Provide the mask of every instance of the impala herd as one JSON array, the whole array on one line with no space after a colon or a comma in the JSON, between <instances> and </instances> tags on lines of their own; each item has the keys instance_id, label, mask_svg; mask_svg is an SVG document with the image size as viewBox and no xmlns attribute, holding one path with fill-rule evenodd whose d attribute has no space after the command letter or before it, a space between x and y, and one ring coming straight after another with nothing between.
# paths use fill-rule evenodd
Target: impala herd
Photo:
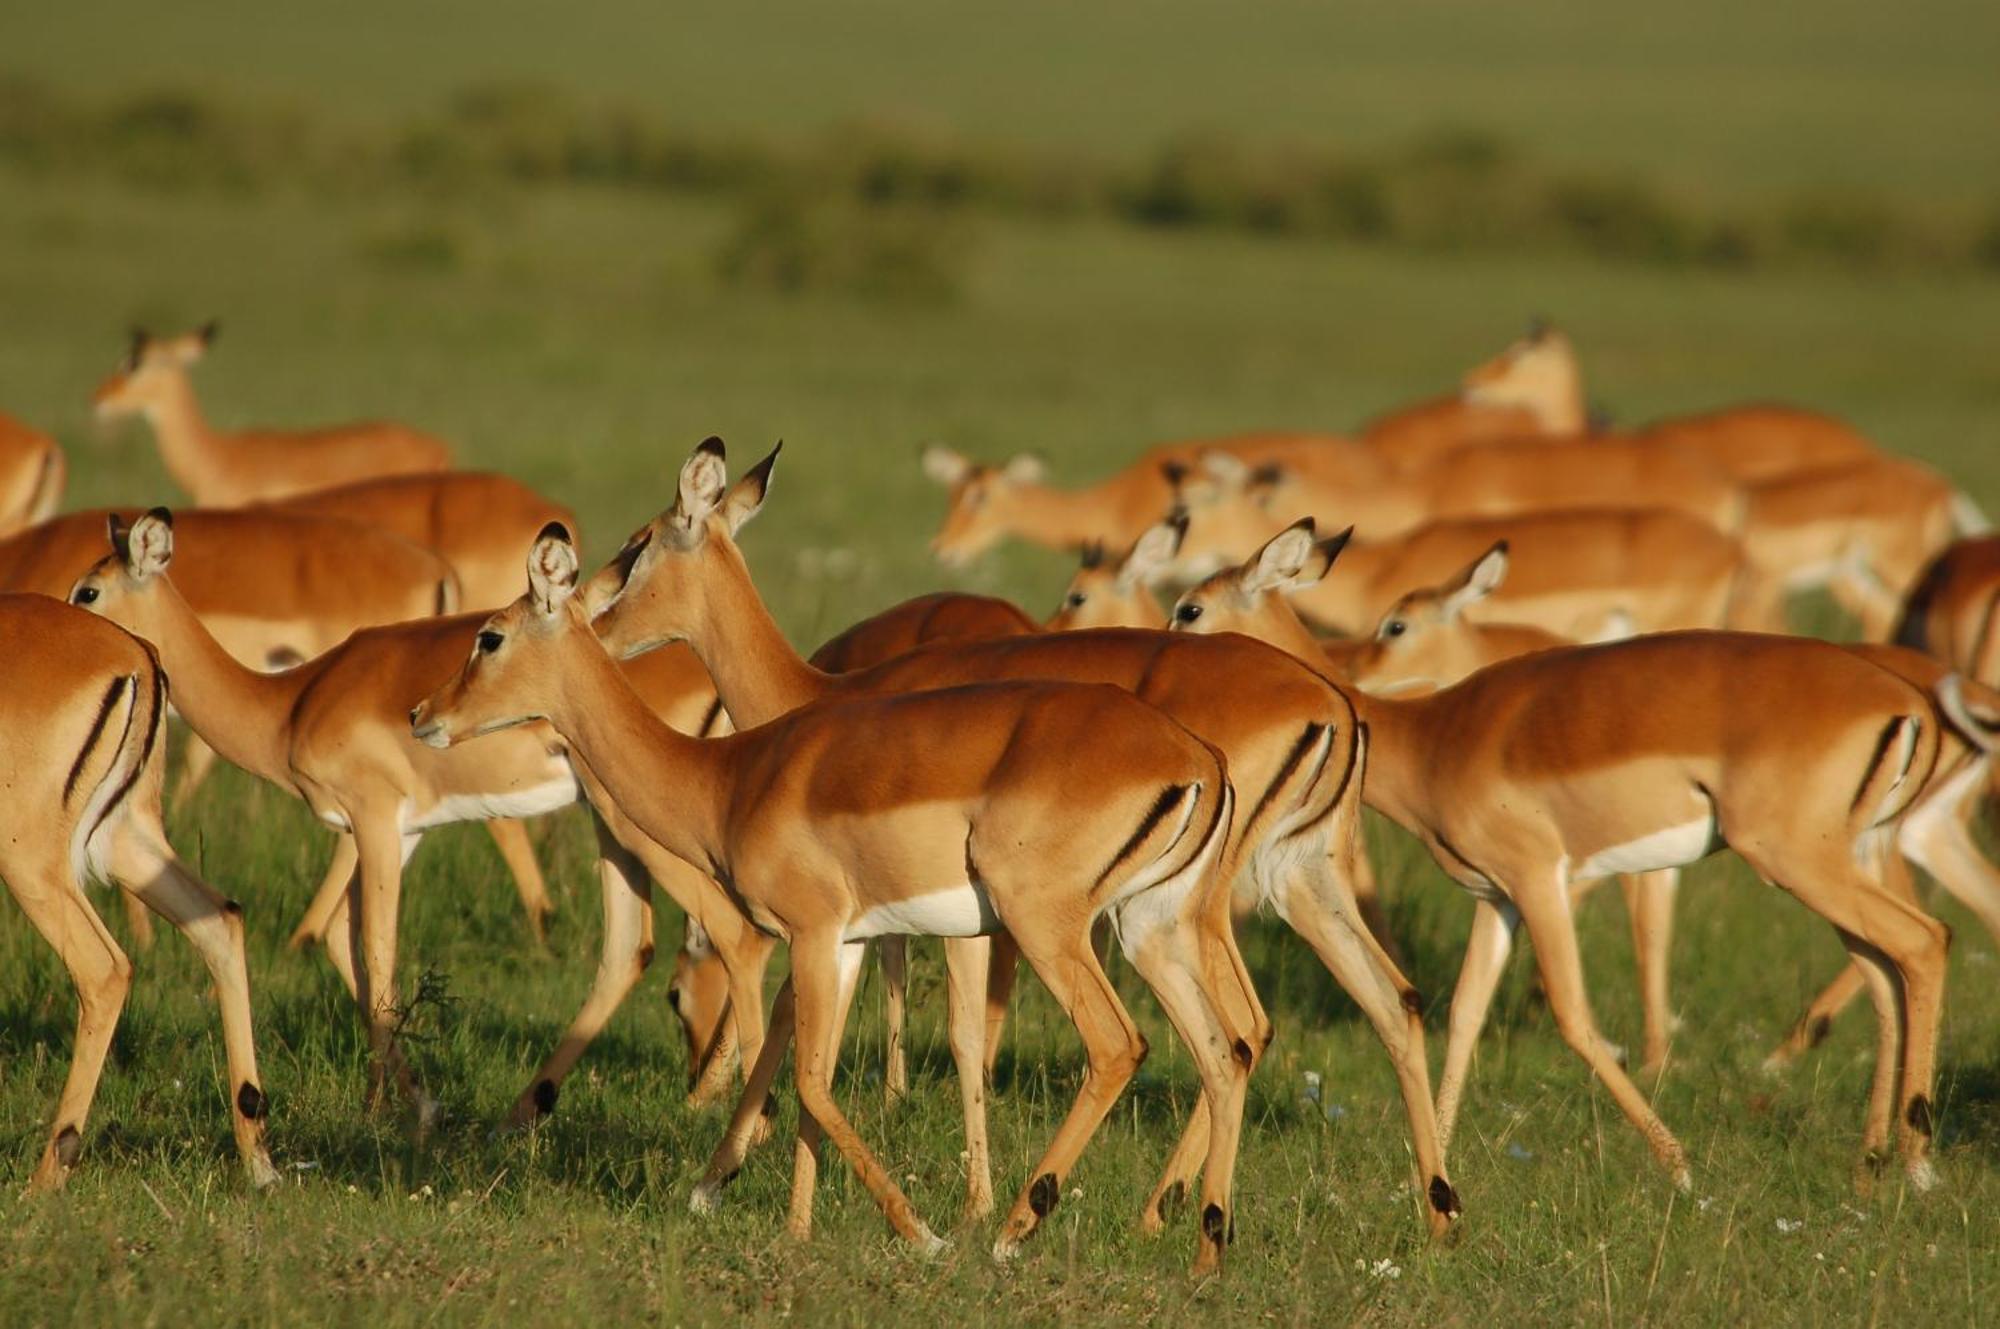
<instances>
[{"instance_id":1,"label":"impala herd","mask_svg":"<svg viewBox=\"0 0 2000 1329\"><path fill-rule=\"evenodd\" d=\"M91 875L123 888L140 945L150 908L191 938L216 982L237 1143L254 1185L272 1184L239 906L200 882L168 845L161 816L169 707L186 723L180 801L219 756L302 800L336 838L332 864L291 940L324 947L368 1030L371 1102L395 1096L427 1122L436 1102L399 1049L398 934L403 868L428 829L484 821L512 873L536 945L552 907L523 820L584 800L597 823L603 935L590 995L515 1103L508 1126L531 1127L654 958L654 885L687 916L668 996L687 1039L693 1102L742 1091L693 1201L704 1212L768 1128L771 1083L794 1048L799 1117L789 1227L809 1232L820 1139L830 1135L900 1236L928 1250L941 1244L839 1108L831 1083L865 945L878 942L889 1002L888 1091L904 1093L905 938L944 938L949 1045L963 1094L968 1220L993 1210L985 1094L1021 958L1069 1016L1086 1050L1078 1096L1001 1221L994 1254L1012 1254L1064 1197L1068 1175L1148 1051L1104 965L1101 919L1191 1055L1201 1093L1140 1218L1157 1230L1198 1187L1197 1271L1216 1269L1234 1232L1232 1185L1249 1080L1275 1033L1234 933L1250 909L1275 911L1354 999L1388 1052L1405 1105L1420 1209L1438 1234L1462 1212L1445 1160L1479 1036L1515 935L1525 924L1556 1026L1683 1188L1687 1155L1591 1015L1572 909L1597 880L1620 877L1634 933L1644 1014L1643 1073L1662 1070L1675 1032L1667 963L1678 869L1724 847L1832 924L1851 958L1770 1059L1798 1058L1864 988L1879 1020L1863 1157L1877 1167L1894 1145L1914 1187L1932 1185L1933 1079L1950 933L1923 908L1910 867L1921 867L2000 937L2000 874L1973 837L2000 737L2000 539L1949 482L1820 414L1747 406L1614 434L1590 420L1575 352L1561 331L1539 324L1444 397L1369 423L1352 436L1273 432L1163 445L1089 489L1057 489L1032 456L985 464L932 445L922 470L950 492L936 556L961 565L1009 536L1082 554L1081 566L1046 625L999 599L942 591L889 608L801 659L766 608L735 535L766 504L778 452L732 481L719 439L693 450L668 505L595 574L583 569L573 513L504 476L455 470L440 441L399 424L222 432L205 423L191 372L215 342L215 325L172 338L140 335L94 399L100 417L143 416L190 508L58 513L67 467L54 440L0 417L1 780L12 793L0 875L69 971L81 1004L70 1071L32 1186L58 1186L71 1169L132 968L82 891ZM1412 835L1472 898L1473 919L1434 1095L1420 997L1402 970L1362 839L1364 805ZM1821 587L1854 616L1865 641L1841 646L1787 633L1787 597ZM766 965L783 940L790 972L767 1016Z\"/></svg>"}]
</instances>

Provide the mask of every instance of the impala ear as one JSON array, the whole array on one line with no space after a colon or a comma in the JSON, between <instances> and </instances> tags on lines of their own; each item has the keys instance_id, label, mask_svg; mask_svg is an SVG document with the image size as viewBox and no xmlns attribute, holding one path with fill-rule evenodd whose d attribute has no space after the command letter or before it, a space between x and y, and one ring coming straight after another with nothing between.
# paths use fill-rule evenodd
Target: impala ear
<instances>
[{"instance_id":1,"label":"impala ear","mask_svg":"<svg viewBox=\"0 0 2000 1329\"><path fill-rule=\"evenodd\" d=\"M112 550L123 564L128 562L129 536L129 528L120 515L115 511L107 514L107 537Z\"/></svg>"},{"instance_id":2,"label":"impala ear","mask_svg":"<svg viewBox=\"0 0 2000 1329\"><path fill-rule=\"evenodd\" d=\"M771 474L783 446L781 439L769 454L754 466L730 488L720 508L727 529L732 536L759 512L768 492Z\"/></svg>"},{"instance_id":3,"label":"impala ear","mask_svg":"<svg viewBox=\"0 0 2000 1329\"><path fill-rule=\"evenodd\" d=\"M699 445L684 464L680 474L674 512L684 530L692 531L698 528L723 499L727 486L726 449L720 437L711 436Z\"/></svg>"},{"instance_id":4,"label":"impala ear","mask_svg":"<svg viewBox=\"0 0 2000 1329\"><path fill-rule=\"evenodd\" d=\"M1038 455L1031 453L1022 453L1010 458L1000 470L1005 479L1014 484L1040 484L1046 479L1046 468L1043 459Z\"/></svg>"},{"instance_id":5,"label":"impala ear","mask_svg":"<svg viewBox=\"0 0 2000 1329\"><path fill-rule=\"evenodd\" d=\"M219 333L219 319L211 318L203 324L196 330L195 337L200 347L204 351L213 345Z\"/></svg>"},{"instance_id":6,"label":"impala ear","mask_svg":"<svg viewBox=\"0 0 2000 1329\"><path fill-rule=\"evenodd\" d=\"M150 335L142 326L134 325L129 329L127 352L120 366L124 371L130 372L138 368L151 341Z\"/></svg>"},{"instance_id":7,"label":"impala ear","mask_svg":"<svg viewBox=\"0 0 2000 1329\"><path fill-rule=\"evenodd\" d=\"M956 487L971 475L975 468L974 463L959 453L941 444L932 443L923 447L920 454L921 465L925 475L934 482L946 488Z\"/></svg>"},{"instance_id":8,"label":"impala ear","mask_svg":"<svg viewBox=\"0 0 2000 1329\"><path fill-rule=\"evenodd\" d=\"M1179 552L1189 525L1188 513L1183 509L1176 509L1172 514L1143 533L1135 543L1121 565L1118 577L1120 586L1127 590L1150 586L1168 569Z\"/></svg>"},{"instance_id":9,"label":"impala ear","mask_svg":"<svg viewBox=\"0 0 2000 1329\"><path fill-rule=\"evenodd\" d=\"M1103 564L1106 552L1103 540L1091 540L1079 546L1079 563L1082 570L1095 570Z\"/></svg>"},{"instance_id":10,"label":"impala ear","mask_svg":"<svg viewBox=\"0 0 2000 1329\"><path fill-rule=\"evenodd\" d=\"M174 543L171 514L166 508L155 507L137 519L126 535L123 557L127 572L137 580L144 581L164 573L172 560Z\"/></svg>"},{"instance_id":11,"label":"impala ear","mask_svg":"<svg viewBox=\"0 0 2000 1329\"><path fill-rule=\"evenodd\" d=\"M578 557L568 531L560 522L550 522L544 528L530 552L527 562L529 592L534 608L544 617L553 617L575 591L578 575Z\"/></svg>"},{"instance_id":12,"label":"impala ear","mask_svg":"<svg viewBox=\"0 0 2000 1329\"><path fill-rule=\"evenodd\" d=\"M1440 606L1442 616L1448 621L1456 620L1466 608L1486 598L1503 583L1508 568L1509 546L1506 540L1498 542L1465 570L1456 583L1448 588Z\"/></svg>"},{"instance_id":13,"label":"impala ear","mask_svg":"<svg viewBox=\"0 0 2000 1329\"><path fill-rule=\"evenodd\" d=\"M1240 585L1243 591L1253 596L1290 587L1315 557L1315 521L1309 517L1300 520L1270 539L1244 567Z\"/></svg>"},{"instance_id":14,"label":"impala ear","mask_svg":"<svg viewBox=\"0 0 2000 1329\"><path fill-rule=\"evenodd\" d=\"M1523 340L1532 345L1541 343L1554 328L1550 319L1544 312L1531 315L1524 331Z\"/></svg>"}]
</instances>

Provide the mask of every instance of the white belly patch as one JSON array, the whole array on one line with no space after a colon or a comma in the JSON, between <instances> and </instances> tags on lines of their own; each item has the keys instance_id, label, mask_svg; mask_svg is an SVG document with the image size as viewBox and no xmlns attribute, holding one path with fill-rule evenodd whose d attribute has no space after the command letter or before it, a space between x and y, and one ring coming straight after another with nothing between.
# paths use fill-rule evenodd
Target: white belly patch
<instances>
[{"instance_id":1,"label":"white belly patch","mask_svg":"<svg viewBox=\"0 0 2000 1329\"><path fill-rule=\"evenodd\" d=\"M963 884L920 895L878 904L851 922L844 936L851 942L883 935L910 935L948 937L984 936L997 930L999 925L986 888L973 884Z\"/></svg>"},{"instance_id":2,"label":"white belly patch","mask_svg":"<svg viewBox=\"0 0 2000 1329\"><path fill-rule=\"evenodd\" d=\"M1577 866L1571 875L1573 880L1589 880L1613 874L1641 872L1686 865L1706 856L1714 845L1714 819L1708 815L1687 823L1653 832L1628 842L1599 850Z\"/></svg>"},{"instance_id":3,"label":"white belly patch","mask_svg":"<svg viewBox=\"0 0 2000 1329\"><path fill-rule=\"evenodd\" d=\"M429 808L416 812L406 806L403 815L403 829L422 830L458 822L510 818L528 818L557 810L577 801L581 795L575 777L567 775L536 785L512 790L453 794L444 796Z\"/></svg>"}]
</instances>

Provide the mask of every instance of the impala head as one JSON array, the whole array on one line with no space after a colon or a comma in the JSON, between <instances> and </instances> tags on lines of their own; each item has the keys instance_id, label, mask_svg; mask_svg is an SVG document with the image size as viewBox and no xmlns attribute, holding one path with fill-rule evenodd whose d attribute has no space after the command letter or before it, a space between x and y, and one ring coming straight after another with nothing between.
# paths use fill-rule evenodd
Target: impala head
<instances>
[{"instance_id":1,"label":"impala head","mask_svg":"<svg viewBox=\"0 0 2000 1329\"><path fill-rule=\"evenodd\" d=\"M1470 404L1524 409L1533 413L1550 431L1580 430L1584 409L1581 375L1571 341L1544 318L1533 319L1525 333L1495 357L1466 372L1461 381L1462 398Z\"/></svg>"},{"instance_id":2,"label":"impala head","mask_svg":"<svg viewBox=\"0 0 2000 1329\"><path fill-rule=\"evenodd\" d=\"M574 650L599 650L575 595L579 562L567 528L551 521L540 534L528 556L528 593L490 616L475 634L468 659L459 672L409 713L414 736L431 747L443 748L472 737L543 718L560 689Z\"/></svg>"},{"instance_id":3,"label":"impala head","mask_svg":"<svg viewBox=\"0 0 2000 1329\"><path fill-rule=\"evenodd\" d=\"M589 580L582 597L607 651L615 658L629 658L691 635L713 607L715 577L718 570L740 568L741 558L733 536L761 509L782 443L732 486L728 482L725 446L713 436L697 446L681 469L675 504L634 533L614 559Z\"/></svg>"},{"instance_id":4,"label":"impala head","mask_svg":"<svg viewBox=\"0 0 2000 1329\"><path fill-rule=\"evenodd\" d=\"M167 508L155 507L128 526L115 512L108 519L110 553L98 561L71 586L69 602L111 620L138 636L156 642L161 636L166 605L160 592L174 553L173 517Z\"/></svg>"},{"instance_id":5,"label":"impala head","mask_svg":"<svg viewBox=\"0 0 2000 1329\"><path fill-rule=\"evenodd\" d=\"M195 330L171 337L156 337L137 327L132 331L127 352L113 373L102 382L93 395L93 406L99 419L111 419L150 412L167 403L172 394L183 389L185 370L200 360L218 333L218 323L212 320Z\"/></svg>"},{"instance_id":6,"label":"impala head","mask_svg":"<svg viewBox=\"0 0 2000 1329\"><path fill-rule=\"evenodd\" d=\"M1241 561L1287 523L1306 515L1298 509L1304 501L1291 474L1278 462L1253 465L1225 450L1207 449L1198 454L1191 466L1170 462L1167 473L1186 518L1182 540L1169 575L1188 580L1200 579Z\"/></svg>"},{"instance_id":7,"label":"impala head","mask_svg":"<svg viewBox=\"0 0 2000 1329\"><path fill-rule=\"evenodd\" d=\"M1173 565L1188 527L1187 512L1178 510L1146 531L1121 558L1109 559L1101 542L1084 548L1080 568L1069 585L1059 609L1046 625L1052 630L1121 627L1164 627L1165 617L1153 589Z\"/></svg>"},{"instance_id":8,"label":"impala head","mask_svg":"<svg viewBox=\"0 0 2000 1329\"><path fill-rule=\"evenodd\" d=\"M1014 530L1046 479L1043 461L1031 454L1019 454L999 466L976 463L943 445L930 444L920 454L925 475L949 491L949 507L943 524L930 545L935 558L948 566L963 566L988 550Z\"/></svg>"},{"instance_id":9,"label":"impala head","mask_svg":"<svg viewBox=\"0 0 2000 1329\"><path fill-rule=\"evenodd\" d=\"M718 1050L729 1010L728 974L705 930L691 915L686 921L686 939L677 954L667 993L667 1001L686 1039L690 1089L699 1083L708 1059Z\"/></svg>"},{"instance_id":10,"label":"impala head","mask_svg":"<svg viewBox=\"0 0 2000 1329\"><path fill-rule=\"evenodd\" d=\"M1464 618L1467 609L1488 597L1504 580L1508 565L1508 543L1501 540L1445 584L1408 592L1386 612L1369 641L1358 643L1347 661L1350 679L1363 690L1383 694L1434 690L1449 686L1492 661L1480 630Z\"/></svg>"},{"instance_id":11,"label":"impala head","mask_svg":"<svg viewBox=\"0 0 2000 1329\"><path fill-rule=\"evenodd\" d=\"M1169 617L1171 630L1202 633L1236 632L1272 643L1311 659L1318 659L1318 644L1285 598L1287 594L1323 579L1352 535L1352 527L1326 539L1317 538L1314 520L1306 517L1276 534L1246 562L1213 575L1180 596Z\"/></svg>"}]
</instances>

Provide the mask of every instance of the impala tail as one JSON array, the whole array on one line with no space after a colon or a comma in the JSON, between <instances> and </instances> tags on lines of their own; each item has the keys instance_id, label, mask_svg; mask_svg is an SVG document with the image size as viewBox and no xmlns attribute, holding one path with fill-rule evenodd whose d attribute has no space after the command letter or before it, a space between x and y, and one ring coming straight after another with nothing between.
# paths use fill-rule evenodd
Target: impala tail
<instances>
[{"instance_id":1,"label":"impala tail","mask_svg":"<svg viewBox=\"0 0 2000 1329\"><path fill-rule=\"evenodd\" d=\"M71 863L77 881L103 877L106 858L105 830L116 825L130 796L160 746L166 716L165 675L156 666L146 674L117 675L107 691L90 734L72 766L65 790L65 801L88 789L71 841Z\"/></svg>"}]
</instances>

